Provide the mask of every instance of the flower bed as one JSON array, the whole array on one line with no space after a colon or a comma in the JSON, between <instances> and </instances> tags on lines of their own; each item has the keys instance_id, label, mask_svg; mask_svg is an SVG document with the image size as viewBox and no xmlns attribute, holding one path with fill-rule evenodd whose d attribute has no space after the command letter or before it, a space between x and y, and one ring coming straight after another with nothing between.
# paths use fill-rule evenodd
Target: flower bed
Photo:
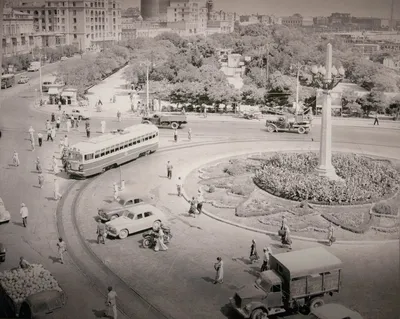
<instances>
[{"instance_id":1,"label":"flower bed","mask_svg":"<svg viewBox=\"0 0 400 319\"><path fill-rule=\"evenodd\" d=\"M213 187L219 189L217 188L222 188L235 195L247 196L251 194L254 190L255 186L250 175L244 175L242 176L233 176L204 180L200 183L203 185L207 185L209 189Z\"/></svg>"},{"instance_id":2,"label":"flower bed","mask_svg":"<svg viewBox=\"0 0 400 319\"><path fill-rule=\"evenodd\" d=\"M342 213L341 212L335 213L323 213L322 217L336 225L346 230L350 231L354 233L362 234L369 230L372 225L374 225L375 220L374 216L371 216L368 211L363 210L359 209L361 210L349 211Z\"/></svg>"},{"instance_id":3,"label":"flower bed","mask_svg":"<svg viewBox=\"0 0 400 319\"><path fill-rule=\"evenodd\" d=\"M306 200L313 203L330 204L353 204L374 202L390 196L399 189L399 174L389 161L375 160L368 157L352 154L333 154L332 161L338 175L342 180L334 181L319 176L315 173L318 163L318 154L311 152L307 153L279 153L264 161L260 169L255 173L254 181L260 188L273 194L287 199L299 201Z\"/></svg>"}]
</instances>

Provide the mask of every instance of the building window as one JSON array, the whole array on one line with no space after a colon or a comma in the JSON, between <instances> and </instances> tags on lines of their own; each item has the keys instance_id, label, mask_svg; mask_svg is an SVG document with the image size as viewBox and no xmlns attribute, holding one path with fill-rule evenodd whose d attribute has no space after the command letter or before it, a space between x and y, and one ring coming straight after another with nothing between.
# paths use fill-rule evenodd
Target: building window
<instances>
[{"instance_id":1,"label":"building window","mask_svg":"<svg viewBox=\"0 0 400 319\"><path fill-rule=\"evenodd\" d=\"M42 24L46 23L45 22L45 19L43 17L42 19Z\"/></svg>"},{"instance_id":2,"label":"building window","mask_svg":"<svg viewBox=\"0 0 400 319\"><path fill-rule=\"evenodd\" d=\"M74 2L72 2L73 7L77 6L76 5L76 3Z\"/></svg>"},{"instance_id":3,"label":"building window","mask_svg":"<svg viewBox=\"0 0 400 319\"><path fill-rule=\"evenodd\" d=\"M74 39L77 39L77 34L74 34Z\"/></svg>"},{"instance_id":4,"label":"building window","mask_svg":"<svg viewBox=\"0 0 400 319\"><path fill-rule=\"evenodd\" d=\"M62 22L64 25L65 21L65 18L62 18Z\"/></svg>"},{"instance_id":5,"label":"building window","mask_svg":"<svg viewBox=\"0 0 400 319\"><path fill-rule=\"evenodd\" d=\"M73 23L77 23L77 19L75 18L73 18Z\"/></svg>"},{"instance_id":6,"label":"building window","mask_svg":"<svg viewBox=\"0 0 400 319\"><path fill-rule=\"evenodd\" d=\"M63 16L65 14L65 10L62 10L61 13Z\"/></svg>"},{"instance_id":7,"label":"building window","mask_svg":"<svg viewBox=\"0 0 400 319\"><path fill-rule=\"evenodd\" d=\"M50 10L48 10L48 14L51 15L52 13L52 11Z\"/></svg>"},{"instance_id":8,"label":"building window","mask_svg":"<svg viewBox=\"0 0 400 319\"><path fill-rule=\"evenodd\" d=\"M74 10L73 11L73 15L76 16L76 12L78 11Z\"/></svg>"},{"instance_id":9,"label":"building window","mask_svg":"<svg viewBox=\"0 0 400 319\"><path fill-rule=\"evenodd\" d=\"M54 14L57 14L57 10L54 10Z\"/></svg>"}]
</instances>

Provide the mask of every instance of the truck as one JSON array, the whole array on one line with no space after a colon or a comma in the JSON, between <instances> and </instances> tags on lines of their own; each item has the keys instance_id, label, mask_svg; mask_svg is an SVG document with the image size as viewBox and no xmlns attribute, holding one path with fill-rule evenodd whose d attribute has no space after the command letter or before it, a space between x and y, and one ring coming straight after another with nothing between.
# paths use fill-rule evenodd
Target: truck
<instances>
[{"instance_id":1,"label":"truck","mask_svg":"<svg viewBox=\"0 0 400 319\"><path fill-rule=\"evenodd\" d=\"M180 128L183 124L187 124L187 116L183 114L168 114L156 113L151 116L145 117L142 118L142 123L145 124L151 124L155 125L159 127L170 127L174 129Z\"/></svg>"},{"instance_id":2,"label":"truck","mask_svg":"<svg viewBox=\"0 0 400 319\"><path fill-rule=\"evenodd\" d=\"M11 87L15 84L15 75L13 74L4 74L6 75L2 75L1 80L1 89L5 89Z\"/></svg>"},{"instance_id":3,"label":"truck","mask_svg":"<svg viewBox=\"0 0 400 319\"><path fill-rule=\"evenodd\" d=\"M32 72L39 71L39 70L41 66L41 62L39 61L33 61L32 63L31 61L29 68L28 67L28 72Z\"/></svg>"},{"instance_id":4,"label":"truck","mask_svg":"<svg viewBox=\"0 0 400 319\"><path fill-rule=\"evenodd\" d=\"M261 272L259 277L253 286L246 286L239 292L235 293L234 297L230 298L230 303L234 310L245 318L258 319L267 319L271 316L278 314L291 313L308 312L325 304L323 298L327 293L331 296L335 293L339 292L341 284L341 270L342 264L341 260L322 247L316 247L297 251L293 251L274 255L270 255L270 259L269 270Z\"/></svg>"},{"instance_id":5,"label":"truck","mask_svg":"<svg viewBox=\"0 0 400 319\"><path fill-rule=\"evenodd\" d=\"M64 306L66 302L66 298L65 294L51 273L40 264L29 264L28 268L16 268L0 273L0 303L2 306L2 311L11 317L27 318L31 319L38 318L48 314Z\"/></svg>"},{"instance_id":6,"label":"truck","mask_svg":"<svg viewBox=\"0 0 400 319\"><path fill-rule=\"evenodd\" d=\"M307 115L282 114L269 114L265 115L266 121L266 129L269 133L282 131L287 132L296 132L300 134L308 134L311 130L311 118Z\"/></svg>"}]
</instances>

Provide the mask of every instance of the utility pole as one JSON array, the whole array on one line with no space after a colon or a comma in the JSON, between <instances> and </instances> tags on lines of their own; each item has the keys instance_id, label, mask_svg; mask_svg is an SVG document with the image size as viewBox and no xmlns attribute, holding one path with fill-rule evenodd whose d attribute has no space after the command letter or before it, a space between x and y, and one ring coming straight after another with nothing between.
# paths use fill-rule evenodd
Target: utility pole
<instances>
[{"instance_id":1,"label":"utility pole","mask_svg":"<svg viewBox=\"0 0 400 319\"><path fill-rule=\"evenodd\" d=\"M394 11L394 6L395 0L392 0L391 9L391 13L389 23L389 31L394 31L394 23L393 19Z\"/></svg>"},{"instance_id":2,"label":"utility pole","mask_svg":"<svg viewBox=\"0 0 400 319\"><path fill-rule=\"evenodd\" d=\"M150 67L149 62L146 66L146 112L149 112L149 65Z\"/></svg>"},{"instance_id":3,"label":"utility pole","mask_svg":"<svg viewBox=\"0 0 400 319\"><path fill-rule=\"evenodd\" d=\"M269 44L267 44L267 56L266 61L267 59L266 64L266 76L267 86L269 83L269 53L270 51Z\"/></svg>"},{"instance_id":4,"label":"utility pole","mask_svg":"<svg viewBox=\"0 0 400 319\"><path fill-rule=\"evenodd\" d=\"M42 96L43 92L42 91L42 54L40 50L39 53L39 59L40 63L39 68L39 84L40 88L39 86L40 94L40 101L42 101Z\"/></svg>"},{"instance_id":5,"label":"utility pole","mask_svg":"<svg viewBox=\"0 0 400 319\"><path fill-rule=\"evenodd\" d=\"M4 4L4 0L0 0L0 66L2 69L3 51L3 46L2 48L3 40L2 42L3 36L3 18ZM1 89L1 84L0 86L0 111L1 109L2 96ZM0 81L1 83L2 81L2 80ZM2 78L2 73L1 76Z\"/></svg>"}]
</instances>

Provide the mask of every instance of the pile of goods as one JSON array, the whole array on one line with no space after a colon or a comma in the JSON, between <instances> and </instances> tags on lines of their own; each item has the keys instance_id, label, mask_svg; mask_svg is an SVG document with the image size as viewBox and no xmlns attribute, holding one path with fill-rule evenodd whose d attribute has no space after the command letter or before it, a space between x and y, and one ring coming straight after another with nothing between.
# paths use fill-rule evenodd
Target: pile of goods
<instances>
[{"instance_id":1,"label":"pile of goods","mask_svg":"<svg viewBox=\"0 0 400 319\"><path fill-rule=\"evenodd\" d=\"M62 291L57 282L50 272L44 268L42 264L32 264L28 269L19 269L7 270L0 274L0 284L3 288L8 296L17 304L21 303L29 296L44 291L53 290Z\"/></svg>"}]
</instances>

